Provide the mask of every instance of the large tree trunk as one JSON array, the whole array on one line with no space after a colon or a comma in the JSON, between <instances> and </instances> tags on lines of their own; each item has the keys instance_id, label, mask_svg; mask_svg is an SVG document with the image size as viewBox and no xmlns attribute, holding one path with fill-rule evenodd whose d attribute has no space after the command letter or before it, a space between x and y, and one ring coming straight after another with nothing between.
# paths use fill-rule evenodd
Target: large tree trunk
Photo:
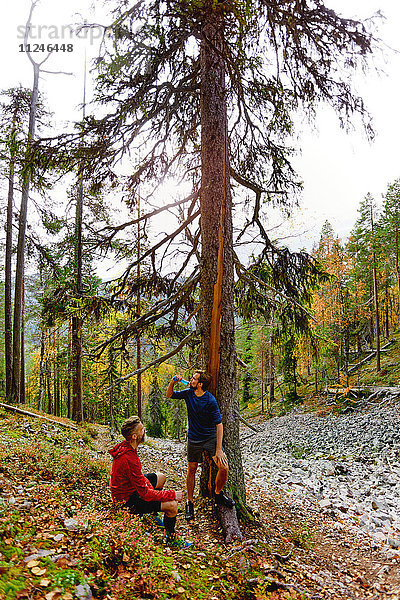
<instances>
[{"instance_id":1,"label":"large tree trunk","mask_svg":"<svg viewBox=\"0 0 400 600\"><path fill-rule=\"evenodd\" d=\"M19 225L17 251L17 258L15 284L14 309L13 332L13 353L12 364L13 368L12 381L11 398L13 402L19 402L20 396L21 360L21 328L22 306L22 289L24 273L25 243L27 219L27 212L30 184L30 174L28 168L23 181L19 219ZM34 63L34 79L30 110L28 141L28 152L30 143L34 139L38 97L39 70L40 66Z\"/></svg>"},{"instance_id":2,"label":"large tree trunk","mask_svg":"<svg viewBox=\"0 0 400 600\"><path fill-rule=\"evenodd\" d=\"M234 281L232 207L230 188L225 77L223 54L224 31L222 14L210 8L202 30L202 38L200 54L201 74L201 142L202 176L200 199L202 247L201 276L201 297L200 324L202 343L202 359L213 377L212 385L222 412L224 428L224 444L230 463L229 487L239 507L245 507L245 488L239 440L239 407L236 392L236 357L234 331Z\"/></svg>"}]
</instances>

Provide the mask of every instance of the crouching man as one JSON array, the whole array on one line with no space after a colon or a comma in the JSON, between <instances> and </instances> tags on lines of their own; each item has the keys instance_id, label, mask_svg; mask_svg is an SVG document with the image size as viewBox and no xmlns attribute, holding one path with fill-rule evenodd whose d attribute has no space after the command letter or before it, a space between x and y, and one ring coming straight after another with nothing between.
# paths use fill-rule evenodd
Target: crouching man
<instances>
[{"instance_id":1,"label":"crouching man","mask_svg":"<svg viewBox=\"0 0 400 600\"><path fill-rule=\"evenodd\" d=\"M110 450L113 461L110 481L111 497L114 502L123 502L131 513L141 515L151 513L164 512L163 522L167 537L167 543L171 546L181 548L188 548L193 545L178 538L175 533L176 517L178 509L178 502L182 501L183 491L162 490L167 478L160 472L143 475L140 461L137 450L138 446L145 441L145 429L139 417L133 416L123 422L121 432L125 440Z\"/></svg>"}]
</instances>

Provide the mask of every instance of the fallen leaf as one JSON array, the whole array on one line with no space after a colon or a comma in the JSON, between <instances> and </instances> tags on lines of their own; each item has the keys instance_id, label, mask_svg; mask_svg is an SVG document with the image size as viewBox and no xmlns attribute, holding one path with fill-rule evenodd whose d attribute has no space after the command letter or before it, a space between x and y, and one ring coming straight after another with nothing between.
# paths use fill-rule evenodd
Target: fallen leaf
<instances>
[{"instance_id":1,"label":"fallen leaf","mask_svg":"<svg viewBox=\"0 0 400 600\"><path fill-rule=\"evenodd\" d=\"M129 561L129 557L124 551L122 559L124 563L125 562L128 562Z\"/></svg>"},{"instance_id":2,"label":"fallen leaf","mask_svg":"<svg viewBox=\"0 0 400 600\"><path fill-rule=\"evenodd\" d=\"M71 593L70 592L66 592L68 593L63 594L61 598L61 600L73 600L73 597Z\"/></svg>"},{"instance_id":3,"label":"fallen leaf","mask_svg":"<svg viewBox=\"0 0 400 600\"><path fill-rule=\"evenodd\" d=\"M42 579L39 584L42 587L48 587L50 584L51 583L49 579Z\"/></svg>"},{"instance_id":4,"label":"fallen leaf","mask_svg":"<svg viewBox=\"0 0 400 600\"><path fill-rule=\"evenodd\" d=\"M177 590L178 593L184 593L185 591L186 590L182 587L178 587Z\"/></svg>"},{"instance_id":5,"label":"fallen leaf","mask_svg":"<svg viewBox=\"0 0 400 600\"><path fill-rule=\"evenodd\" d=\"M37 560L32 560L27 563L27 567L31 569L31 568L36 567L41 563Z\"/></svg>"},{"instance_id":6,"label":"fallen leaf","mask_svg":"<svg viewBox=\"0 0 400 600\"><path fill-rule=\"evenodd\" d=\"M40 576L45 574L47 569L38 567L33 567L31 570L34 575Z\"/></svg>"},{"instance_id":7,"label":"fallen leaf","mask_svg":"<svg viewBox=\"0 0 400 600\"><path fill-rule=\"evenodd\" d=\"M63 569L67 568L67 558L65 557L60 557L56 562L56 563L58 567Z\"/></svg>"},{"instance_id":8,"label":"fallen leaf","mask_svg":"<svg viewBox=\"0 0 400 600\"><path fill-rule=\"evenodd\" d=\"M59 590L55 590L46 594L45 597L46 600L59 600L57 599L61 597L61 591Z\"/></svg>"}]
</instances>

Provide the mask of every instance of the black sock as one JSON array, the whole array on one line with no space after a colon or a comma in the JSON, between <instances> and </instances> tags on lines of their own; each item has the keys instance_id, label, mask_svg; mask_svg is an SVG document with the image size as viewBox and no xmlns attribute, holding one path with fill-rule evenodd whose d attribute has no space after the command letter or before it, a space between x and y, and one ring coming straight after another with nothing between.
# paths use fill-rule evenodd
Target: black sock
<instances>
[{"instance_id":1,"label":"black sock","mask_svg":"<svg viewBox=\"0 0 400 600\"><path fill-rule=\"evenodd\" d=\"M173 535L175 531L176 517L169 517L166 515L164 515L164 519L163 521L164 525L167 535Z\"/></svg>"}]
</instances>

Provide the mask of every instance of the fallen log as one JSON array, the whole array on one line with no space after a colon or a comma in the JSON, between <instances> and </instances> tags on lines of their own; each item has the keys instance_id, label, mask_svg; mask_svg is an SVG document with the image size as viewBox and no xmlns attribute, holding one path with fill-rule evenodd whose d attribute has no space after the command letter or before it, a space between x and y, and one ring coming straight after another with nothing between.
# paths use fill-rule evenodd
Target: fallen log
<instances>
[{"instance_id":1,"label":"fallen log","mask_svg":"<svg viewBox=\"0 0 400 600\"><path fill-rule=\"evenodd\" d=\"M361 361L349 369L348 372L349 374L355 371L356 370L366 362L367 362L371 359L376 355L376 350L375 350ZM389 341L388 343L383 346L380 350L381 352L386 350L384 349L388 348L388 346L392 344L392 341Z\"/></svg>"},{"instance_id":2,"label":"fallen log","mask_svg":"<svg viewBox=\"0 0 400 600\"><path fill-rule=\"evenodd\" d=\"M340 387L335 387L327 388L328 394L337 396L346 392L350 392L362 394L370 394L374 395L380 393L392 393L390 394L400 395L400 387L378 386L366 386L364 387L352 387L348 388Z\"/></svg>"},{"instance_id":3,"label":"fallen log","mask_svg":"<svg viewBox=\"0 0 400 600\"><path fill-rule=\"evenodd\" d=\"M24 415L41 419L57 425L78 431L78 427L46 417L42 415L21 409L8 404L0 403L0 407L8 411L16 412L16 413Z\"/></svg>"},{"instance_id":4,"label":"fallen log","mask_svg":"<svg viewBox=\"0 0 400 600\"><path fill-rule=\"evenodd\" d=\"M233 412L238 418L241 422L254 431L258 433L259 431L260 433L261 429L258 429L251 424L245 419L236 411L234 410Z\"/></svg>"}]
</instances>

